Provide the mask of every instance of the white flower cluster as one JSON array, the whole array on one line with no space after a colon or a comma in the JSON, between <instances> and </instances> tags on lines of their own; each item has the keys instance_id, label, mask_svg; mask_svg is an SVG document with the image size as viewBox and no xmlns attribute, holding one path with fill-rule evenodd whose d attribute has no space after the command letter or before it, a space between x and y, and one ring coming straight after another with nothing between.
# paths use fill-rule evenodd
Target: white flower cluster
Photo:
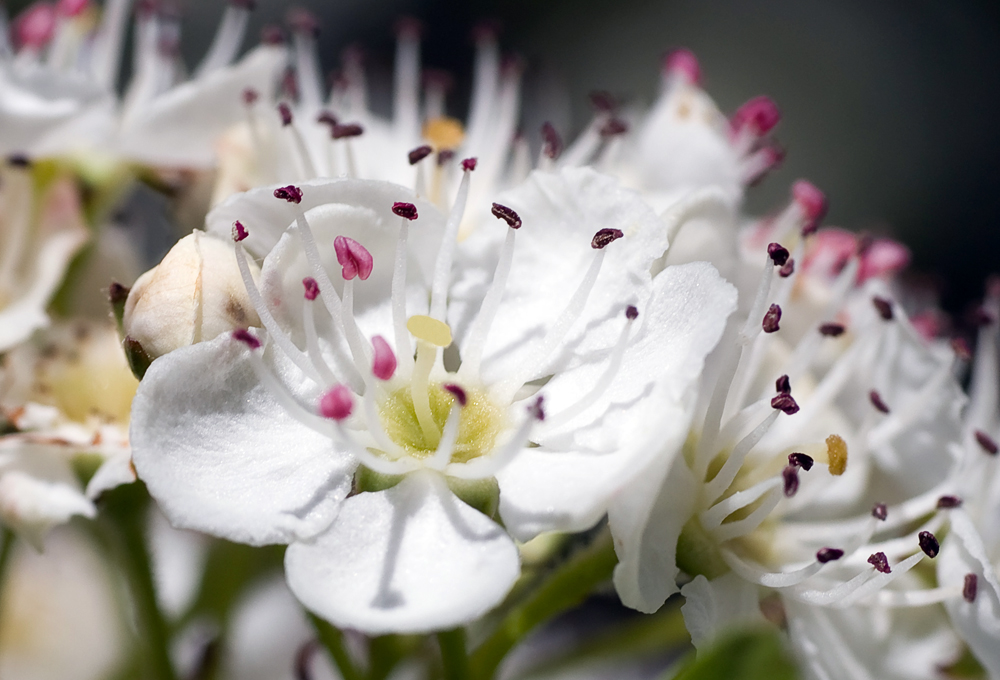
<instances>
[{"instance_id":1,"label":"white flower cluster","mask_svg":"<svg viewBox=\"0 0 1000 680\"><path fill-rule=\"evenodd\" d=\"M480 31L468 123L445 116L443 88L431 78L421 90L419 29L400 24L391 121L370 112L361 63L348 54L343 76L327 94L319 77L313 21L296 14L292 43L259 46L235 65L248 7L232 3L210 52L188 81L176 67L176 20L146 7L136 15L137 71L121 103L112 89L128 3L110 0L98 24L79 1L34 8L13 23L16 48L0 43L0 148L10 156L0 190L0 351L5 351L0 398L12 432L0 438L0 519L41 545L44 531L76 514L93 517L97 495L138 475L173 526L256 546L284 543L287 586L307 609L338 627L373 635L443 631L473 623L504 602L521 578L524 544L548 532L581 533L606 523L617 557L613 584L623 604L650 614L680 591L685 624L699 650L738 624L779 627L809 678L935 678L968 649L990 678L1000 678L1000 502L999 286L988 290L968 400L958 382L969 352L938 337L927 314L909 318L897 274L909 260L905 246L821 227L827 199L807 181L795 182L787 208L759 221L742 213L744 191L782 159L770 135L780 118L772 101L757 97L726 118L700 86L699 64L688 51L673 51L663 62L661 95L647 111L625 110L597 95L593 122L568 147L549 124L535 163L518 127L520 69L502 62L495 33ZM115 289L126 352L141 379L128 417L98 395L82 409L90 367L79 355L96 332L89 326L53 326L54 339L30 341L71 257L88 237L69 181L33 182L30 158L107 152L160 167L218 167L205 229L186 237L130 290ZM84 496L55 442L107 458ZM296 88L274 86L286 60L294 67Z\"/></svg>"}]
</instances>

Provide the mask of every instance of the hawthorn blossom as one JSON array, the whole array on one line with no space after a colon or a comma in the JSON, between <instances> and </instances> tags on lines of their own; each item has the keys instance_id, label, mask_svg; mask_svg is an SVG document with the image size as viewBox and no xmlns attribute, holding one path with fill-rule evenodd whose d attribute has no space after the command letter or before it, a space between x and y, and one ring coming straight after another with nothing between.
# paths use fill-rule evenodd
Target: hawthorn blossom
<instances>
[{"instance_id":1,"label":"hawthorn blossom","mask_svg":"<svg viewBox=\"0 0 1000 680\"><path fill-rule=\"evenodd\" d=\"M653 278L649 269L667 246L664 225L636 195L588 168L533 174L524 185L496 198L493 227L506 233L489 285L465 269L457 240L475 160L468 159L455 204L447 217L406 188L382 182L346 179L255 190L232 198L209 215L209 231L231 230L247 290L264 328L242 330L168 353L152 363L134 400L131 433L136 468L172 524L252 544L289 543L284 567L291 590L307 607L335 624L372 633L440 630L473 620L501 602L519 575L516 542L549 530L580 531L597 523L623 481L659 452L648 444L668 426L683 436L694 383L735 302L734 290L706 263L667 268ZM257 288L245 251L266 254Z\"/></svg>"},{"instance_id":2,"label":"hawthorn blossom","mask_svg":"<svg viewBox=\"0 0 1000 680\"><path fill-rule=\"evenodd\" d=\"M809 294L810 288L821 288L825 270L793 265L817 247L808 210L787 211L767 228L771 243L755 252L766 263L754 294L709 361L692 427L684 440L670 431L660 446L683 451L638 475L609 511L609 519L619 558L614 584L626 605L653 612L675 591L681 571L694 579L679 589L686 597L685 618L696 645L708 641L729 624L765 619L760 611L775 601L809 677L843 677L861 667L879 677L935 677L937 664L955 660L959 648L937 604L961 601L962 578L948 577L929 589L911 571L923 561L936 558L941 547L936 535L950 525L957 505L962 393L953 376L957 359L949 347L929 343L915 330L883 280L874 277L857 286L865 253L850 255L823 295ZM914 625L891 628L895 607L914 607L903 616ZM868 630L863 645L852 631ZM874 641L891 648L887 656Z\"/></svg>"}]
</instances>

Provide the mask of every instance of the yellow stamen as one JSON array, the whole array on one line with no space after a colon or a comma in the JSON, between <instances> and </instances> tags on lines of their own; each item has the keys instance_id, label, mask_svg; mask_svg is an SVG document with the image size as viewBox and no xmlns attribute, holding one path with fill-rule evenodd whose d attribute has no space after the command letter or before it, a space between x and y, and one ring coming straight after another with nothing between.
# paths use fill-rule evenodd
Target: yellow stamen
<instances>
[{"instance_id":1,"label":"yellow stamen","mask_svg":"<svg viewBox=\"0 0 1000 680\"><path fill-rule=\"evenodd\" d=\"M452 342L452 336L450 328L447 324L432 317L423 315L414 315L407 320L407 328L410 333L419 340L430 344L436 347L448 347Z\"/></svg>"},{"instance_id":2,"label":"yellow stamen","mask_svg":"<svg viewBox=\"0 0 1000 680\"><path fill-rule=\"evenodd\" d=\"M845 471L847 466L848 454L847 444L843 438L836 434L832 434L826 438L829 471L832 475L837 476L842 475Z\"/></svg>"},{"instance_id":3,"label":"yellow stamen","mask_svg":"<svg viewBox=\"0 0 1000 680\"><path fill-rule=\"evenodd\" d=\"M443 149L453 150L459 147L463 141L465 135L463 125L456 119L443 116L429 119L423 124L422 136L439 151Z\"/></svg>"}]
</instances>

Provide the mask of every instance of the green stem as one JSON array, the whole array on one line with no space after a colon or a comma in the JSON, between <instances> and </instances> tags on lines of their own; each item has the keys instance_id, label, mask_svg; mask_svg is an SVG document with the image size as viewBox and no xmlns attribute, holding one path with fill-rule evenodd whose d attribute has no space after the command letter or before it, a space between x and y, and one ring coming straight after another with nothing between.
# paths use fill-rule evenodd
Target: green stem
<instances>
[{"instance_id":1,"label":"green stem","mask_svg":"<svg viewBox=\"0 0 1000 680\"><path fill-rule=\"evenodd\" d=\"M437 637L441 653L444 676L445 680L466 680L470 679L469 670L469 660L466 649L466 642L465 631L459 627L453 630L438 632Z\"/></svg>"},{"instance_id":2,"label":"green stem","mask_svg":"<svg viewBox=\"0 0 1000 680\"><path fill-rule=\"evenodd\" d=\"M484 680L493 677L500 663L506 655L528 632L557 615L583 602L596 586L610 578L617 561L610 533L605 530L595 542L572 557L553 571L534 592L508 612L501 621L496 631L483 642L471 656L470 662L472 677Z\"/></svg>"},{"instance_id":3,"label":"green stem","mask_svg":"<svg viewBox=\"0 0 1000 680\"><path fill-rule=\"evenodd\" d=\"M343 680L363 680L364 676L362 672L356 668L349 656L343 642L343 635L341 631L326 621L311 613L307 613L320 642L329 653L338 669Z\"/></svg>"},{"instance_id":4,"label":"green stem","mask_svg":"<svg viewBox=\"0 0 1000 680\"><path fill-rule=\"evenodd\" d=\"M11 529L0 529L4 535L0 541L0 585L5 579L7 567L11 558L16 535Z\"/></svg>"}]
</instances>

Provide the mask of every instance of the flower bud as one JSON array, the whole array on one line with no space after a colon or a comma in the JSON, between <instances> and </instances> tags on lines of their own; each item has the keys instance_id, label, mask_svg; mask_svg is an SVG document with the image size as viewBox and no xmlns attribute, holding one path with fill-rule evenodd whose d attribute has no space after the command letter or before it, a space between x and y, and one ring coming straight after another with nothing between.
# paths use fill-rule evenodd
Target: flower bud
<instances>
[{"instance_id":1,"label":"flower bud","mask_svg":"<svg viewBox=\"0 0 1000 680\"><path fill-rule=\"evenodd\" d=\"M126 350L132 354L142 354L141 360L129 357L133 367L184 346L211 339L237 328L260 325L260 320L249 299L231 245L199 231L195 231L174 245L158 266L143 274L131 289L125 304L123 322ZM260 272L251 259L248 263L255 278Z\"/></svg>"}]
</instances>

